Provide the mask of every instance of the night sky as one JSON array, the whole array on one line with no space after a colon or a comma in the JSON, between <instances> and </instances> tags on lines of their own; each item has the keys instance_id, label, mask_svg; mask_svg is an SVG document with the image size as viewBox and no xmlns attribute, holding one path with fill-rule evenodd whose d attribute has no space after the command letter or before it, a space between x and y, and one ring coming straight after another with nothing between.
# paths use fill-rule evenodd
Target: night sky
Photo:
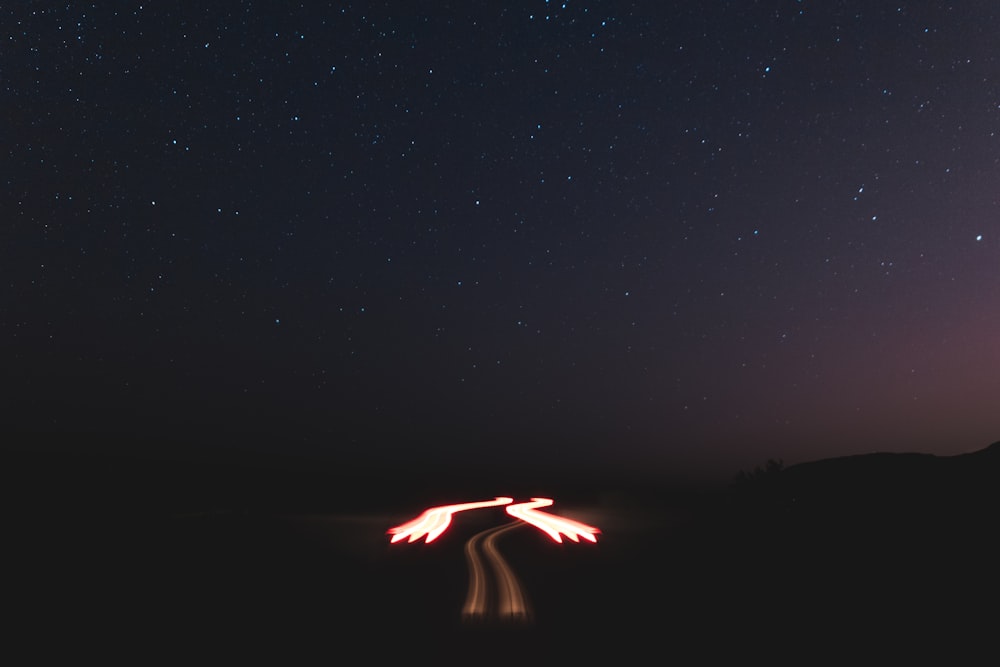
<instances>
[{"instance_id":1,"label":"night sky","mask_svg":"<svg viewBox=\"0 0 1000 667\"><path fill-rule=\"evenodd\" d=\"M14 3L0 11L0 156L0 366L5 433L107 435L130 440L138 453L170 442L430 466L449 460L471 465L533 456L600 469L729 474L776 457L788 463L872 451L916 451L947 455L979 449L1000 438L1000 19L995 2L626 2L244 2Z\"/></svg>"}]
</instances>

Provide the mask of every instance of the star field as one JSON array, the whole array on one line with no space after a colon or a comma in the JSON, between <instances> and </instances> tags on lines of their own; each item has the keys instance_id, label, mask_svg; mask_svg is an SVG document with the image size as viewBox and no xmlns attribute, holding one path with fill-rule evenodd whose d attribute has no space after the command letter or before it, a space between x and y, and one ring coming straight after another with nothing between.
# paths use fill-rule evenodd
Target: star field
<instances>
[{"instance_id":1,"label":"star field","mask_svg":"<svg viewBox=\"0 0 1000 667\"><path fill-rule=\"evenodd\" d=\"M4 113L0 333L8 430L153 434L348 457L489 461L488 444L601 466L731 471L773 457L793 461L880 449L955 453L978 448L998 438L1000 345L1000 63L994 43L1000 24L994 4L762 2L526 2L511 8L483 2L422 6L393 2L280 5L244 0L193 9L171 4L22 3L1 12Z\"/></svg>"}]
</instances>

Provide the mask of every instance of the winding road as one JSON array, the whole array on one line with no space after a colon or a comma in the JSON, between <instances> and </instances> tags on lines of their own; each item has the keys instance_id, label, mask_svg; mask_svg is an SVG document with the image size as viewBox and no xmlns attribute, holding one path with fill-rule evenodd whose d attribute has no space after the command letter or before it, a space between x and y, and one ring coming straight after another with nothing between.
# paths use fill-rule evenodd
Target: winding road
<instances>
[{"instance_id":1,"label":"winding road","mask_svg":"<svg viewBox=\"0 0 1000 667\"><path fill-rule=\"evenodd\" d=\"M517 577L497 548L497 541L502 535L527 524L519 521L485 530L473 536L465 543L465 554L469 569L469 585L467 597L462 611L463 619L472 620L495 618L501 620L530 621L531 611L526 596ZM496 585L495 590L491 589L490 571L492 571Z\"/></svg>"}]
</instances>

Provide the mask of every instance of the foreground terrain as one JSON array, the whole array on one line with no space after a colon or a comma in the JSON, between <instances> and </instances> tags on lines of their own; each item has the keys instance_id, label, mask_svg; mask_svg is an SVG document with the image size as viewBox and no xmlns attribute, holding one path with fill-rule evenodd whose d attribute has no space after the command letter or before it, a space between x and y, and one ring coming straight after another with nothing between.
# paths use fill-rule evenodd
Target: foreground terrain
<instances>
[{"instance_id":1,"label":"foreground terrain","mask_svg":"<svg viewBox=\"0 0 1000 667\"><path fill-rule=\"evenodd\" d=\"M269 650L333 657L359 647L377 661L432 653L444 659L502 663L522 655L617 659L654 650L667 656L712 656L766 653L793 659L803 651L826 654L942 650L952 654L972 649L990 635L998 587L996 529L1000 495L1000 444L961 457L879 454L757 470L725 488L680 491L645 485L608 492L571 485L515 488L513 493L552 495L562 513L602 528L597 544L555 543L535 529L505 532L495 545L523 585L532 614L520 622L464 622L461 611L469 583L464 546L473 535L513 520L498 508L460 517L438 541L390 544L386 530L436 502L488 499L497 489L404 488L381 497L373 480L322 468L298 469L21 452L8 458L15 516L9 527L14 563L9 569L18 633L41 654L63 651L144 656L207 650L233 655Z\"/></svg>"}]
</instances>

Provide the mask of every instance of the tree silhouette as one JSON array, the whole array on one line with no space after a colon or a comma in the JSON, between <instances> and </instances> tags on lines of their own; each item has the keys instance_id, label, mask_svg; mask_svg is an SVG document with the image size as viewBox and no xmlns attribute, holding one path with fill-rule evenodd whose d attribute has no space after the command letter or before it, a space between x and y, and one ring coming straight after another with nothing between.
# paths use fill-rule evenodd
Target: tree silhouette
<instances>
[{"instance_id":1,"label":"tree silhouette","mask_svg":"<svg viewBox=\"0 0 1000 667\"><path fill-rule=\"evenodd\" d=\"M784 469L784 464L782 459L772 459L767 460L763 466L757 465L751 473L741 470L734 479L734 486L739 488L750 486L759 486L777 478Z\"/></svg>"}]
</instances>

